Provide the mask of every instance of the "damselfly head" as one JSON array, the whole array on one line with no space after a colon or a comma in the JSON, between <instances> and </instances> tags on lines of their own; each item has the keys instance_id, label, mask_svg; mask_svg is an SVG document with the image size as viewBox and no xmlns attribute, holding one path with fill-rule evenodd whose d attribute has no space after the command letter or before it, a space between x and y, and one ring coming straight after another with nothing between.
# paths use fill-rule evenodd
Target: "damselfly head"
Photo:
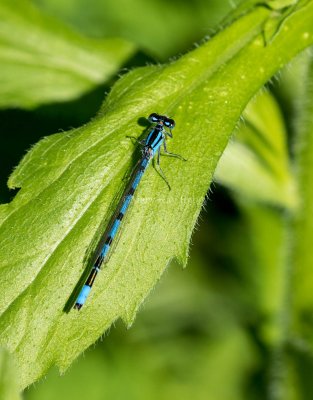
<instances>
[{"instance_id":1,"label":"damselfly head","mask_svg":"<svg viewBox=\"0 0 313 400\"><path fill-rule=\"evenodd\" d=\"M148 120L152 123L158 123L165 126L170 129L173 129L175 126L175 121L172 119L165 116L162 116L155 113L152 113L148 118Z\"/></svg>"}]
</instances>

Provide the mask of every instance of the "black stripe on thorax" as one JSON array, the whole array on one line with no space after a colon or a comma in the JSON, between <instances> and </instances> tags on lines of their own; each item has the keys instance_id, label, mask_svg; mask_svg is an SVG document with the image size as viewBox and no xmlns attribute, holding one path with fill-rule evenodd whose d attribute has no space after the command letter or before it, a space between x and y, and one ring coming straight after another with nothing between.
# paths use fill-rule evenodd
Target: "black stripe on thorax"
<instances>
[{"instance_id":1,"label":"black stripe on thorax","mask_svg":"<svg viewBox=\"0 0 313 400\"><path fill-rule=\"evenodd\" d=\"M163 129L162 127L157 125L152 132L150 138L149 137L149 142L146 143L146 146L150 147L151 145L156 139L162 130Z\"/></svg>"}]
</instances>

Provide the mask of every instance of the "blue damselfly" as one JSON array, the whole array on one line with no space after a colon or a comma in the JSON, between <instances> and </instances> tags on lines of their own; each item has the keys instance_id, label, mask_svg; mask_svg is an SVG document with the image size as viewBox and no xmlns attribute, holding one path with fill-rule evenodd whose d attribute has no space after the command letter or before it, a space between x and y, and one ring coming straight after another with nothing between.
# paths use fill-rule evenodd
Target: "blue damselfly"
<instances>
[{"instance_id":1,"label":"blue damselfly","mask_svg":"<svg viewBox=\"0 0 313 400\"><path fill-rule=\"evenodd\" d=\"M102 236L92 258L92 268L75 302L74 308L80 310L85 302L97 275L101 267L107 259L111 247L120 227L122 221L143 175L152 159L157 155L157 163L161 175L170 189L170 185L163 171L160 166L160 161L161 147L163 144L164 154L186 161L180 155L168 152L166 144L167 137L172 137L172 130L175 126L175 120L152 112L148 119L153 125L148 134L145 140L139 142L142 147L142 156L131 175L129 184L123 194L106 230Z\"/></svg>"}]
</instances>

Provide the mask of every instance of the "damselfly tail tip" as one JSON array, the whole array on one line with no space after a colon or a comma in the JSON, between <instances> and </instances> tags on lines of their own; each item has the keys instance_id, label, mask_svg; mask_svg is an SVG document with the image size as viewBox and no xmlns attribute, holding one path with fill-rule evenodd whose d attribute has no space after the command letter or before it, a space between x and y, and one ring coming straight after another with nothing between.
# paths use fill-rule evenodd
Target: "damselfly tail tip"
<instances>
[{"instance_id":1,"label":"damselfly tail tip","mask_svg":"<svg viewBox=\"0 0 313 400\"><path fill-rule=\"evenodd\" d=\"M75 304L73 308L78 310L78 311L82 308L83 304L79 303L75 303Z\"/></svg>"}]
</instances>

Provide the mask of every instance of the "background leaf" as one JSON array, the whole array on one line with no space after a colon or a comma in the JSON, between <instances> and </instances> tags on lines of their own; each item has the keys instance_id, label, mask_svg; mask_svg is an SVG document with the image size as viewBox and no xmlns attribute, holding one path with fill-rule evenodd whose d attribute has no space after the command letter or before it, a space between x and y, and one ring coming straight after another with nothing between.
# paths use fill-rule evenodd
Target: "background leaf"
<instances>
[{"instance_id":1,"label":"background leaf","mask_svg":"<svg viewBox=\"0 0 313 400\"><path fill-rule=\"evenodd\" d=\"M41 14L28 0L19 0L13 3L8 0L2 0L0 6L0 61L1 65L0 84L0 107L19 107L32 108L42 104L73 99L93 89L110 78L125 60L134 53L134 45L122 39L88 39L64 26L52 18Z\"/></svg>"},{"instance_id":2,"label":"background leaf","mask_svg":"<svg viewBox=\"0 0 313 400\"><path fill-rule=\"evenodd\" d=\"M289 165L286 133L281 112L273 96L267 92L263 92L249 103L243 114L244 121L239 126L235 134L235 139L229 143L219 162L214 176L218 182L229 187L244 196L248 196L253 200L263 201L292 209L296 206L296 191Z\"/></svg>"},{"instance_id":3,"label":"background leaf","mask_svg":"<svg viewBox=\"0 0 313 400\"><path fill-rule=\"evenodd\" d=\"M109 0L102 2L95 0L79 0L63 2L62 0L35 0L36 4L47 13L57 16L89 36L97 37L116 36L130 40L146 53L150 54L160 60L167 61L168 57L176 57L181 52L186 52L186 49L193 47L195 42L202 41L205 35L212 35L213 28L215 32L218 23L227 12L238 3L238 0L232 2L216 0L210 0L209 8L206 0L177 0L170 2L163 0L138 0L131 2L124 0L119 1Z\"/></svg>"}]
</instances>

